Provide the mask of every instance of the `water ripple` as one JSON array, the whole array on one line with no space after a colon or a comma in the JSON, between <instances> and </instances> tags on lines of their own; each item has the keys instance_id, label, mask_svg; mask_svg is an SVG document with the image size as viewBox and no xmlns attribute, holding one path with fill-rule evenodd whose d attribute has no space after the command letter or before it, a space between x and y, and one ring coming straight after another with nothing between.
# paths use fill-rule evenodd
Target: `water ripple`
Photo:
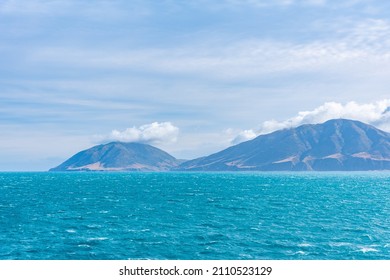
<instances>
[{"instance_id":1,"label":"water ripple","mask_svg":"<svg viewBox=\"0 0 390 280\"><path fill-rule=\"evenodd\" d=\"M0 259L390 259L390 174L378 172L356 173L150 173L0 173Z\"/></svg>"}]
</instances>

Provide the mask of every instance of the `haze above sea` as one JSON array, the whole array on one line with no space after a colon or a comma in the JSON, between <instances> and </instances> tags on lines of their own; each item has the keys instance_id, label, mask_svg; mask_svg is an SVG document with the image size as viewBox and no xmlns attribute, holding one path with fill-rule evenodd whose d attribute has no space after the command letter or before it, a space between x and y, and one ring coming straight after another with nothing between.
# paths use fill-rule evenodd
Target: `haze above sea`
<instances>
[{"instance_id":1,"label":"haze above sea","mask_svg":"<svg viewBox=\"0 0 390 280\"><path fill-rule=\"evenodd\" d=\"M390 259L390 172L341 172L261 173L187 173L183 172L149 173L127 172L119 173L97 172L74 173L46 172L0 173L0 259L52 260L79 259L206 259L296 259Z\"/></svg>"}]
</instances>

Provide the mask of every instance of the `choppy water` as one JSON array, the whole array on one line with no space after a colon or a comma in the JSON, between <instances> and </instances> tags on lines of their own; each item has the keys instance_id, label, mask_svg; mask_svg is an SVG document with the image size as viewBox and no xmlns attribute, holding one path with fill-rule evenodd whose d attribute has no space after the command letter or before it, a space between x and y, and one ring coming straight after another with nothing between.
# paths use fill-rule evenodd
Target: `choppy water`
<instances>
[{"instance_id":1,"label":"choppy water","mask_svg":"<svg viewBox=\"0 0 390 280\"><path fill-rule=\"evenodd\" d=\"M0 173L0 259L338 259L390 259L390 173L374 172L370 173Z\"/></svg>"}]
</instances>

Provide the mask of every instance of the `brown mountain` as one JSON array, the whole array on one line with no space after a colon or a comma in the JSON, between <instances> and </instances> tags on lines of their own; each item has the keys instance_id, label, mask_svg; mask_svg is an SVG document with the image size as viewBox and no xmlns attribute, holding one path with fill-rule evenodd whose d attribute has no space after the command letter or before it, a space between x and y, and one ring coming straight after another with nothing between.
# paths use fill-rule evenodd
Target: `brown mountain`
<instances>
[{"instance_id":1,"label":"brown mountain","mask_svg":"<svg viewBox=\"0 0 390 280\"><path fill-rule=\"evenodd\" d=\"M390 170L390 134L358 121L342 119L334 119L321 124L315 124L303 125L296 128L280 130L266 135L261 135L254 139L231 147L209 156L185 162L179 168L180 170L197 171L250 171L254 170L275 171L303 171L307 170L330 171L386 170Z\"/></svg>"}]
</instances>

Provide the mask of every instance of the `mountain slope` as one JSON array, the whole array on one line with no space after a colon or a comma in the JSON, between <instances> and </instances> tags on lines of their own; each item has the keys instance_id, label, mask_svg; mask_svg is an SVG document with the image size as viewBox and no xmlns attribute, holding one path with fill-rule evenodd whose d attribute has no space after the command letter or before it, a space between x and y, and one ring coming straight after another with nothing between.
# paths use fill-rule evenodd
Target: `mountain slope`
<instances>
[{"instance_id":1,"label":"mountain slope","mask_svg":"<svg viewBox=\"0 0 390 280\"><path fill-rule=\"evenodd\" d=\"M149 145L137 143L129 143L114 142L106 144L95 146L89 149L79 152L57 167L50 169L50 171L165 171L170 169L179 165L179 161L167 153L159 149Z\"/></svg>"},{"instance_id":2,"label":"mountain slope","mask_svg":"<svg viewBox=\"0 0 390 280\"><path fill-rule=\"evenodd\" d=\"M303 125L297 128L281 130L265 135L261 135L254 139L237 145L203 158L185 162L178 168L182 170L225 171L249 170L273 170L277 171L288 170L317 170L321 171L342 170L379 170L390 169L390 134L358 121L339 119L328 121L322 124L312 125Z\"/></svg>"}]
</instances>

